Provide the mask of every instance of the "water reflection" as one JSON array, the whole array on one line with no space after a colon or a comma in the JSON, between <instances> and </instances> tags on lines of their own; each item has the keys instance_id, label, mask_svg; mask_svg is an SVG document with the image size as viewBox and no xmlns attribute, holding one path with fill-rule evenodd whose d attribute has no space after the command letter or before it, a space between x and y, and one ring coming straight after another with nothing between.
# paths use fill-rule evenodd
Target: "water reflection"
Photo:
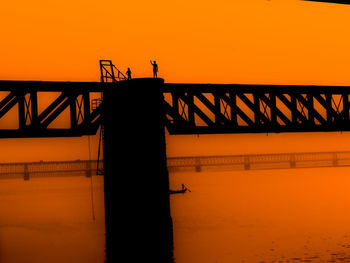
<instances>
[{"instance_id":1,"label":"water reflection","mask_svg":"<svg viewBox=\"0 0 350 263\"><path fill-rule=\"evenodd\" d=\"M95 221L92 216L90 179L83 176L73 177L33 178L27 182L22 179L0 179L0 263L36 263L40 262L51 263L74 263L78 262L91 263L104 262L105 237L103 177L92 176L95 214Z\"/></svg>"},{"instance_id":2,"label":"water reflection","mask_svg":"<svg viewBox=\"0 0 350 263\"><path fill-rule=\"evenodd\" d=\"M350 262L350 213L349 209L350 197L349 189L350 181L349 173L350 168L317 168L313 169L255 171L206 171L199 173L170 173L170 187L177 189L182 183L191 188L191 193L179 195L171 195L171 209L174 225L174 253L176 263L197 262L209 263L214 262L226 263L233 262L264 263L271 262Z\"/></svg>"}]
</instances>

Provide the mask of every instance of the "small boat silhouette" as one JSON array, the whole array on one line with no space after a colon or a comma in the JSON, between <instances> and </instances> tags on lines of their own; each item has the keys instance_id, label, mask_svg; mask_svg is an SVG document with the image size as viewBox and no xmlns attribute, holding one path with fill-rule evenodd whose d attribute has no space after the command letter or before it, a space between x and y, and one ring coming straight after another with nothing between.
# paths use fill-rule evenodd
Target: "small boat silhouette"
<instances>
[{"instance_id":1,"label":"small boat silhouette","mask_svg":"<svg viewBox=\"0 0 350 263\"><path fill-rule=\"evenodd\" d=\"M191 192L190 191L186 186L185 188L184 184L182 184L182 189L180 190L169 190L169 193L172 194L181 193L185 193L187 191Z\"/></svg>"},{"instance_id":2,"label":"small boat silhouette","mask_svg":"<svg viewBox=\"0 0 350 263\"><path fill-rule=\"evenodd\" d=\"M187 188L179 190L169 190L169 193L172 194L181 193L185 193L187 190Z\"/></svg>"}]
</instances>

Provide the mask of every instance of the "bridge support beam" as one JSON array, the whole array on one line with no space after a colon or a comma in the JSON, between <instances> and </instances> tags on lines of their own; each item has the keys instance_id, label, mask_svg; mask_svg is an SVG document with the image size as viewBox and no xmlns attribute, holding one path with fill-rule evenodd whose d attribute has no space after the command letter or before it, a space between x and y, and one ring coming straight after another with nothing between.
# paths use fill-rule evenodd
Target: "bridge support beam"
<instances>
[{"instance_id":1,"label":"bridge support beam","mask_svg":"<svg viewBox=\"0 0 350 263\"><path fill-rule=\"evenodd\" d=\"M162 79L134 79L134 80L119 82L116 87L104 90L104 110L105 154L104 158L106 235L106 263L121 261L130 262L172 262L172 222L170 213L169 190L169 181L166 163L165 130L162 114L163 100L161 91L164 84Z\"/></svg>"},{"instance_id":2,"label":"bridge support beam","mask_svg":"<svg viewBox=\"0 0 350 263\"><path fill-rule=\"evenodd\" d=\"M24 164L24 180L29 180L30 178L28 166L28 164Z\"/></svg>"}]
</instances>

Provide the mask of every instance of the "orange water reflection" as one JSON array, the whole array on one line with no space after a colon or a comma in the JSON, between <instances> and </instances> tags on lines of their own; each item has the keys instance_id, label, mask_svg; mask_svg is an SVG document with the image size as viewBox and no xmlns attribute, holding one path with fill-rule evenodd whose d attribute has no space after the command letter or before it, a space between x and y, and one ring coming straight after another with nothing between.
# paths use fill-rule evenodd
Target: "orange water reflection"
<instances>
[{"instance_id":1,"label":"orange water reflection","mask_svg":"<svg viewBox=\"0 0 350 263\"><path fill-rule=\"evenodd\" d=\"M350 262L350 214L349 210L350 202L350 168L314 168L306 169L252 171L206 171L199 173L170 173L170 188L179 188L183 182L190 188L191 192L181 195L171 195L171 209L174 225L174 255L177 263L196 262L218 262L222 263L229 262Z\"/></svg>"},{"instance_id":2,"label":"orange water reflection","mask_svg":"<svg viewBox=\"0 0 350 263\"><path fill-rule=\"evenodd\" d=\"M26 181L19 179L1 179L0 184L0 263L35 263L42 262L49 263L104 262L105 236L104 213L103 177L93 176L93 189L95 216L93 221L92 213L90 185L90 178L80 177L37 178Z\"/></svg>"}]
</instances>

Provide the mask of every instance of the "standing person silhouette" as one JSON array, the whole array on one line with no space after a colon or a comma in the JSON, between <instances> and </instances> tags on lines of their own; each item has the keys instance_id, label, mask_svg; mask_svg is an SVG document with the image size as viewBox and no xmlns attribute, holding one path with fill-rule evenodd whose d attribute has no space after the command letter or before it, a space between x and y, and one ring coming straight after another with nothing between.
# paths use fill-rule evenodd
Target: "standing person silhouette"
<instances>
[{"instance_id":1,"label":"standing person silhouette","mask_svg":"<svg viewBox=\"0 0 350 263\"><path fill-rule=\"evenodd\" d=\"M158 66L155 60L152 64L152 62L150 59L150 62L153 67L153 77L156 78L157 78Z\"/></svg>"},{"instance_id":2,"label":"standing person silhouette","mask_svg":"<svg viewBox=\"0 0 350 263\"><path fill-rule=\"evenodd\" d=\"M131 73L132 73L129 67L127 71L126 72L128 81L129 80L131 80Z\"/></svg>"}]
</instances>

